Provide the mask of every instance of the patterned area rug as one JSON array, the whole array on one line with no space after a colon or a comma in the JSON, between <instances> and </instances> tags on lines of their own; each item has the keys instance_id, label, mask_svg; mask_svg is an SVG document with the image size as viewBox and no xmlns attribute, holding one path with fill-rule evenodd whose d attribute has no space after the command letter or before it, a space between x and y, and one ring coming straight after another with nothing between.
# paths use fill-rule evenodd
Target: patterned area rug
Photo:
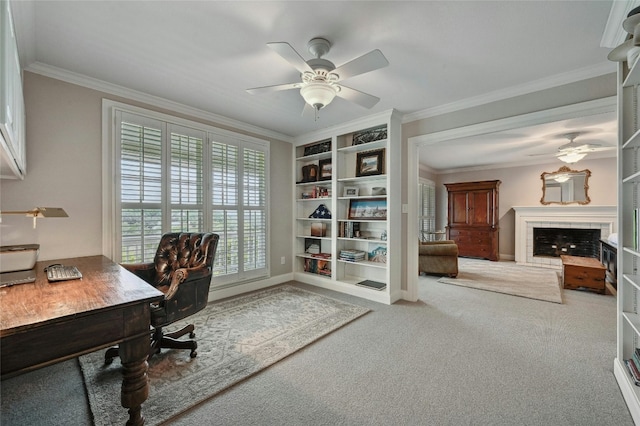
<instances>
[{"instance_id":1,"label":"patterned area rug","mask_svg":"<svg viewBox=\"0 0 640 426\"><path fill-rule=\"evenodd\" d=\"M290 286L285 285L225 301L213 303L199 313L189 318L189 323L194 323L199 354L193 360L189 356L189 350L164 350L149 361L150 396L143 405L143 414L147 425L156 425L213 396L228 387L256 373L366 313L369 309L336 300ZM120 404L121 367L118 358L109 366L104 365L104 350L79 357L95 425L124 424L128 418L127 412ZM171 325L168 330L177 330L188 323L185 321Z\"/></svg>"},{"instance_id":2,"label":"patterned area rug","mask_svg":"<svg viewBox=\"0 0 640 426\"><path fill-rule=\"evenodd\" d=\"M459 273L457 278L442 277L438 282L496 292L539 300L557 303L562 303L562 298L559 275L557 271L553 269L541 268L517 265L513 262L496 262L475 259L459 258Z\"/></svg>"}]
</instances>

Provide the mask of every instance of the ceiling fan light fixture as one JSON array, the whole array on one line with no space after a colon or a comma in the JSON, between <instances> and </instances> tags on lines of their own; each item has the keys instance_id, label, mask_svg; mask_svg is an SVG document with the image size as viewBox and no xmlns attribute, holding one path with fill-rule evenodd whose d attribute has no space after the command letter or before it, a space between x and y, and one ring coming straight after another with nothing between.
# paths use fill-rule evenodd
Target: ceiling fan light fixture
<instances>
[{"instance_id":1,"label":"ceiling fan light fixture","mask_svg":"<svg viewBox=\"0 0 640 426\"><path fill-rule=\"evenodd\" d=\"M560 156L557 158L566 163L572 164L577 162L584 158L587 154L588 153L572 152L567 152L569 153L565 153Z\"/></svg>"},{"instance_id":2,"label":"ceiling fan light fixture","mask_svg":"<svg viewBox=\"0 0 640 426\"><path fill-rule=\"evenodd\" d=\"M314 109L318 110L330 104L335 97L338 91L337 87L326 83L314 83L312 82L301 88L300 93L306 103L313 107Z\"/></svg>"}]
</instances>

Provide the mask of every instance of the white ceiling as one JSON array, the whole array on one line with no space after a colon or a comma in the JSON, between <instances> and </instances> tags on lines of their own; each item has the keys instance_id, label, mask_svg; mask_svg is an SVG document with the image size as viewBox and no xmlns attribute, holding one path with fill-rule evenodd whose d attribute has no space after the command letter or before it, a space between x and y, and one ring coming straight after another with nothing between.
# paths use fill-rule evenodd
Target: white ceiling
<instances>
[{"instance_id":1,"label":"white ceiling","mask_svg":"<svg viewBox=\"0 0 640 426\"><path fill-rule=\"evenodd\" d=\"M351 1L227 1L22 1L12 1L22 65L25 69L66 71L142 92L292 137L392 108L415 117L432 109L547 80L562 80L571 75L596 76L616 70L606 58L610 48L599 47L613 1L379 1L373 2ZM338 98L320 112L318 121L301 114L304 102L296 89L258 96L246 93L244 89L298 81L298 71L265 45L269 42L288 41L306 60L312 57L305 48L308 40L319 35L334 44L326 57L338 66L373 49L380 49L391 63L388 67L346 80L346 85L382 98L371 111ZM547 127L482 138L484 145L475 137L474 150L467 149L468 140L451 141L448 147L442 147L440 166L454 145L458 156L450 156L451 168L478 164L481 156L495 157L496 149L503 151L506 136L513 142L509 151L524 151L529 147L539 148L544 136L560 134L560 129ZM596 123L580 122L580 126L609 127L601 121ZM464 160L464 154L473 154L472 160Z\"/></svg>"}]
</instances>

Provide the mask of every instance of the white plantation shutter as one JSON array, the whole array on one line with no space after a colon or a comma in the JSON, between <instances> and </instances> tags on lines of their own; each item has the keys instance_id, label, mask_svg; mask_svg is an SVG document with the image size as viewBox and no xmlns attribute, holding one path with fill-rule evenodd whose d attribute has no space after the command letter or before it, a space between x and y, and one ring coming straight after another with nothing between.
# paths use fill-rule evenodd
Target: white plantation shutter
<instances>
[{"instance_id":1,"label":"white plantation shutter","mask_svg":"<svg viewBox=\"0 0 640 426\"><path fill-rule=\"evenodd\" d=\"M203 200L204 196L203 155L205 133L177 126L171 126L171 140L170 171L171 227L172 232L198 232L204 229L204 209Z\"/></svg>"},{"instance_id":2,"label":"white plantation shutter","mask_svg":"<svg viewBox=\"0 0 640 426\"><path fill-rule=\"evenodd\" d=\"M214 135L215 140L211 142L212 196L212 230L220 235L218 253L214 267L214 276L236 276L246 279L263 275L267 267L267 229L266 225L267 209L267 149L249 143L237 144L235 140L228 141Z\"/></svg>"},{"instance_id":3,"label":"white plantation shutter","mask_svg":"<svg viewBox=\"0 0 640 426\"><path fill-rule=\"evenodd\" d=\"M217 232L220 236L212 285L223 285L268 275L267 211L268 207L268 142L177 119L180 123L169 121L166 116L150 112L144 115L114 109L115 174L114 255L117 261L130 263L152 261L162 234L168 232Z\"/></svg>"},{"instance_id":4,"label":"white plantation shutter","mask_svg":"<svg viewBox=\"0 0 640 426\"><path fill-rule=\"evenodd\" d=\"M126 262L152 261L162 234L162 129L162 123L150 120L142 120L137 124L125 119L132 117L125 117L120 124L120 173L121 189L120 193L121 205L121 261Z\"/></svg>"},{"instance_id":5,"label":"white plantation shutter","mask_svg":"<svg viewBox=\"0 0 640 426\"><path fill-rule=\"evenodd\" d=\"M214 275L220 275L235 274L239 272L239 240L240 236L238 227L239 189L239 147L223 143L212 141L211 145L212 173L212 209L213 213L212 230L220 235L214 270Z\"/></svg>"},{"instance_id":6,"label":"white plantation shutter","mask_svg":"<svg viewBox=\"0 0 640 426\"><path fill-rule=\"evenodd\" d=\"M245 271L263 268L266 266L266 202L265 198L266 192L265 157L264 152L247 148L243 150L244 178L244 267Z\"/></svg>"},{"instance_id":7,"label":"white plantation shutter","mask_svg":"<svg viewBox=\"0 0 640 426\"><path fill-rule=\"evenodd\" d=\"M418 216L420 238L425 239L429 237L422 232L432 232L436 230L435 227L436 220L435 216L436 212L435 199L435 186L434 182L424 179L419 182L419 196L418 209L419 207Z\"/></svg>"}]
</instances>

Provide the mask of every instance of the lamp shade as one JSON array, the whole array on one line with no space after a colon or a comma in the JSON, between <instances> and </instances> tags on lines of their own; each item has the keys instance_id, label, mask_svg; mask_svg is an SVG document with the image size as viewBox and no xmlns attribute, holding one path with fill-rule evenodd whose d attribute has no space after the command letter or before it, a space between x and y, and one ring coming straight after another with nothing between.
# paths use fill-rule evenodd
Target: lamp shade
<instances>
[{"instance_id":1,"label":"lamp shade","mask_svg":"<svg viewBox=\"0 0 640 426\"><path fill-rule=\"evenodd\" d=\"M587 154L585 153L573 152L569 152L567 153L562 155L557 158L566 163L575 163L580 160L584 158Z\"/></svg>"},{"instance_id":2,"label":"lamp shade","mask_svg":"<svg viewBox=\"0 0 640 426\"><path fill-rule=\"evenodd\" d=\"M336 96L337 90L334 86L326 83L317 83L311 82L299 90L306 103L318 110L328 105L334 98Z\"/></svg>"}]
</instances>

